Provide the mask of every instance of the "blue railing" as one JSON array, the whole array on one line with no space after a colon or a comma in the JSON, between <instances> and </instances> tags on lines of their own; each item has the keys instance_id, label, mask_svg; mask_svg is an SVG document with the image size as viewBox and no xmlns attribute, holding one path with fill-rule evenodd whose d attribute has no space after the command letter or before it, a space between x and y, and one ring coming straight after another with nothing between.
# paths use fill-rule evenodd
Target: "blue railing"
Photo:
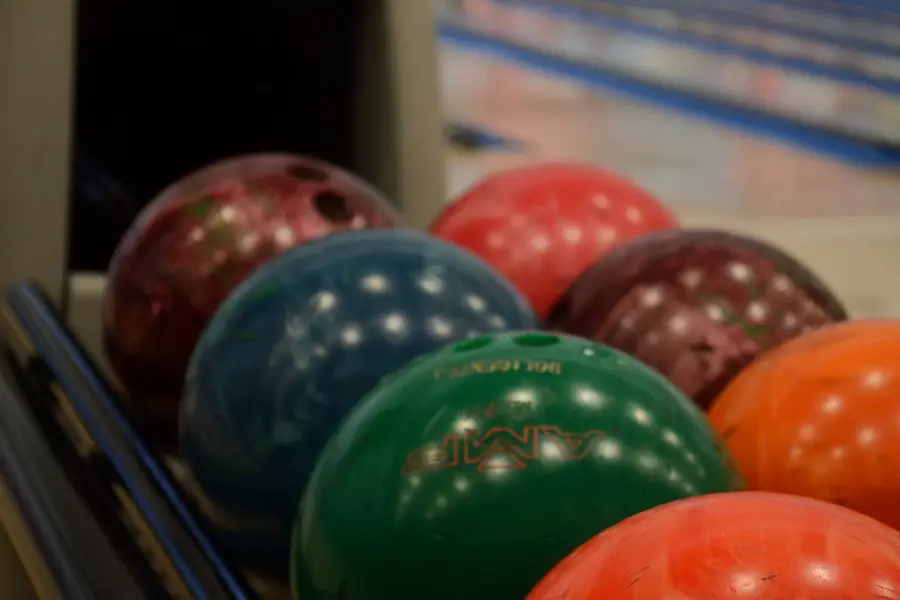
<instances>
[{"instance_id":1,"label":"blue railing","mask_svg":"<svg viewBox=\"0 0 900 600\"><path fill-rule=\"evenodd\" d=\"M19 325L69 399L88 432L100 447L154 534L177 570L192 596L198 600L247 600L252 597L236 574L218 555L188 507L180 498L177 487L167 472L127 420L102 378L89 360L82 353L76 341L62 324L55 311L33 284L25 282L12 287L6 294L7 305Z\"/></svg>"},{"instance_id":2,"label":"blue railing","mask_svg":"<svg viewBox=\"0 0 900 600\"><path fill-rule=\"evenodd\" d=\"M4 518L21 519L30 536L28 541L40 554L44 572L36 576L48 575L52 581L33 582L37 585L50 585L64 600L106 600L113 591L123 598L138 600L146 597L137 583L130 579L127 568L107 541L100 526L72 488L43 438L34 417L26 408L26 399L5 376L0 379L0 474L14 504L13 509L17 514L3 514Z\"/></svg>"}]
</instances>

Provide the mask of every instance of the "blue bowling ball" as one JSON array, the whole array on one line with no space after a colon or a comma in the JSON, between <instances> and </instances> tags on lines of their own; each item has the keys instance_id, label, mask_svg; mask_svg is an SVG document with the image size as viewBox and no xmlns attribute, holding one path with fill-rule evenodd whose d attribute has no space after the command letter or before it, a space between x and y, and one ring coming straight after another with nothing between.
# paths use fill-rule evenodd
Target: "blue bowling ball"
<instances>
[{"instance_id":1,"label":"blue bowling ball","mask_svg":"<svg viewBox=\"0 0 900 600\"><path fill-rule=\"evenodd\" d=\"M538 320L523 297L504 279L473 254L422 233L408 230L368 230L333 235L298 247L264 265L235 290L210 321L195 350L187 374L179 425L182 451L213 529L226 550L281 569L287 562L292 524L302 492L319 454L346 414L381 380L415 358L455 341L489 332L538 328Z\"/></svg>"}]
</instances>

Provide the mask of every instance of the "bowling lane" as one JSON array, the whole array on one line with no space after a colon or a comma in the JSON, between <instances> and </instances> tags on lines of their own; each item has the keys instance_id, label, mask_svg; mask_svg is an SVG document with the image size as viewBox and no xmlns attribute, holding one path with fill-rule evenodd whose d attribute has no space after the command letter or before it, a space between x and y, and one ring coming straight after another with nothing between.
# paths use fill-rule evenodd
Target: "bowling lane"
<instances>
[{"instance_id":1,"label":"bowling lane","mask_svg":"<svg viewBox=\"0 0 900 600\"><path fill-rule=\"evenodd\" d=\"M900 254L900 206L897 200L900 180L884 173L860 171L827 159L740 132L724 129L700 118L668 112L640 102L602 93L571 81L526 70L519 66L446 46L442 52L444 108L448 116L477 124L524 143L519 153L484 155L449 155L448 162L450 193L455 194L488 172L533 160L582 160L601 164L632 178L665 200L687 224L722 227L750 233L775 243L805 261L839 292L855 315L900 315L900 288L883 275L894 270L892 257Z\"/></svg>"}]
</instances>

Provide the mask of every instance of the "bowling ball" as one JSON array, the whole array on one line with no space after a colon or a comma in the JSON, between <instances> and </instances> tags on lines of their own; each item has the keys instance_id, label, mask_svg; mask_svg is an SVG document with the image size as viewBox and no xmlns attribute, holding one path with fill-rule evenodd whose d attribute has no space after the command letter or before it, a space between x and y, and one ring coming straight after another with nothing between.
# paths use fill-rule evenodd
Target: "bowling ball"
<instances>
[{"instance_id":1,"label":"bowling ball","mask_svg":"<svg viewBox=\"0 0 900 600\"><path fill-rule=\"evenodd\" d=\"M264 262L300 243L340 230L397 225L398 217L380 193L350 173L312 158L283 155L255 155L226 160L196 172L168 187L144 209L120 243L112 260L103 305L103 335L109 362L131 398L139 416L150 426L174 435L178 401L188 360L203 327L231 289Z\"/></svg>"},{"instance_id":2,"label":"bowling ball","mask_svg":"<svg viewBox=\"0 0 900 600\"><path fill-rule=\"evenodd\" d=\"M233 552L278 557L286 569L291 529L299 498L322 448L350 409L383 378L416 357L455 341L487 332L535 327L537 318L513 286L470 253L416 231L383 229L339 234L298 247L266 264L236 289L211 320L197 346L188 370L180 424L181 450L190 469L224 539Z\"/></svg>"},{"instance_id":3,"label":"bowling ball","mask_svg":"<svg viewBox=\"0 0 900 600\"><path fill-rule=\"evenodd\" d=\"M292 574L295 597L310 600L338 598L433 600L523 598L545 573L566 554L598 532L635 513L686 496L740 488L740 479L700 410L669 383L646 366L617 351L583 339L532 332L506 332L460 342L409 366L373 391L346 420L321 457L306 494L295 531Z\"/></svg>"},{"instance_id":4,"label":"bowling ball","mask_svg":"<svg viewBox=\"0 0 900 600\"><path fill-rule=\"evenodd\" d=\"M439 215L429 228L432 233L478 254L511 280L527 297L541 317L546 317L553 303L586 267L615 247L645 233L677 226L675 218L650 194L623 178L593 166L578 164L548 163L515 168L491 175L464 193Z\"/></svg>"},{"instance_id":5,"label":"bowling ball","mask_svg":"<svg viewBox=\"0 0 900 600\"><path fill-rule=\"evenodd\" d=\"M554 568L525 600L642 600L685 599L836 600L889 599L900 597L900 534L867 517L847 509L814 500L787 495L756 492L740 492L691 498L661 506L630 518L591 539Z\"/></svg>"},{"instance_id":6,"label":"bowling ball","mask_svg":"<svg viewBox=\"0 0 900 600\"><path fill-rule=\"evenodd\" d=\"M846 506L900 529L900 370L900 320L867 320L846 322L808 333L760 357L743 371L723 392L713 405L708 416L744 470L751 488L809 496Z\"/></svg>"},{"instance_id":7,"label":"bowling ball","mask_svg":"<svg viewBox=\"0 0 900 600\"><path fill-rule=\"evenodd\" d=\"M559 301L548 321L549 328L594 339L629 353L664 374L705 409L726 384L758 354L801 333L848 317L843 307L818 279L797 261L765 243L741 235L711 230L696 229L654 233L616 250L584 272Z\"/></svg>"}]
</instances>

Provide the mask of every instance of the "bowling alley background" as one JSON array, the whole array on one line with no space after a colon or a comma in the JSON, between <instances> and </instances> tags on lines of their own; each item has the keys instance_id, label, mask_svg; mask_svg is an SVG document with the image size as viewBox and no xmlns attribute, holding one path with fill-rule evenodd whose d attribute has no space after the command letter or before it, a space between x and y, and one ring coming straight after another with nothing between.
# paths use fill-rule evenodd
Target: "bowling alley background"
<instances>
[{"instance_id":1,"label":"bowling alley background","mask_svg":"<svg viewBox=\"0 0 900 600\"><path fill-rule=\"evenodd\" d=\"M900 286L894 276L900 241L897 207L900 148L900 8L885 0L463 0L348 2L310 6L276 1L138 5L11 0L0 12L0 284L0 597L22 599L621 600L740 598L846 600L900 597Z\"/></svg>"}]
</instances>

